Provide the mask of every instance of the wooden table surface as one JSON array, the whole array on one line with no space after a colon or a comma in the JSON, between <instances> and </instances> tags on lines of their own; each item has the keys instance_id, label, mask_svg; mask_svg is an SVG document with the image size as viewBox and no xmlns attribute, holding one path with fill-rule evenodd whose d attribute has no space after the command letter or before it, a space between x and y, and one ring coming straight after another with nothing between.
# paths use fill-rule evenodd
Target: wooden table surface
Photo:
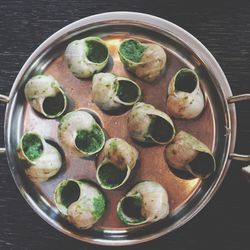
<instances>
[{"instance_id":1,"label":"wooden table surface","mask_svg":"<svg viewBox=\"0 0 250 250\"><path fill-rule=\"evenodd\" d=\"M0 0L0 93L8 95L15 78L25 61L40 43L59 29L68 24L83 17L102 12L122 10L144 12L164 18L184 28L200 40L212 53L219 62L227 77L234 94L250 93L250 2L239 0L232 3L228 1L219 1L212 3L201 1L182 1L134 0L130 1L112 0L52 0L48 1L18 0ZM246 182L241 173L241 167L248 164L234 161L221 187L207 206L193 219L181 228L166 236L146 244L130 247L124 249L169 249L173 250L236 249L249 249L250 223L250 185ZM60 249L80 250L95 249L110 249L107 247L95 246L79 242L68 237L57 231L47 224L37 215L33 211L21 196L12 179L5 156L0 155L0 249L34 250L41 249L51 250ZM242 153L250 153L250 103L245 102L237 105L238 127L236 151ZM3 131L5 106L0 103L0 130ZM0 145L3 145L3 132L0 132Z\"/></svg>"}]
</instances>

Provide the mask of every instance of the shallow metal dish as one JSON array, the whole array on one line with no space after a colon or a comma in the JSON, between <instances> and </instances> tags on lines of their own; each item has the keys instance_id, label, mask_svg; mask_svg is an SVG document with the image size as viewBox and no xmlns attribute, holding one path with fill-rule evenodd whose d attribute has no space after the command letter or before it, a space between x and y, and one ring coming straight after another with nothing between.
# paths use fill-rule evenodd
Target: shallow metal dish
<instances>
[{"instance_id":1,"label":"shallow metal dish","mask_svg":"<svg viewBox=\"0 0 250 250\"><path fill-rule=\"evenodd\" d=\"M231 159L249 160L250 156L234 154L236 131L236 114L234 102L250 99L250 95L233 96L226 78L220 67L212 55L200 42L187 32L174 24L159 18L145 14L128 12L111 12L97 15L82 19L67 26L54 34L38 47L26 62L20 71L13 86L9 97L0 95L0 100L7 103L5 119L5 148L0 149L1 153L6 153L10 169L14 179L21 193L33 209L48 223L65 234L80 240L101 245L131 245L151 240L166 234L183 225L201 210L212 197L222 181L228 169ZM35 113L26 102L23 92L23 86L31 76L38 72L43 72L51 74L61 83L69 97L74 100L75 108L88 108L97 114L110 137L122 137L133 143L127 134L126 123L127 113L117 116L111 116L103 113L90 100L91 81L79 81L65 67L62 54L68 43L74 39L91 35L97 35L103 37L108 43L113 60L106 69L122 75L127 75L133 79L133 77L125 71L117 56L117 41L129 37L135 37L143 41L152 41L159 44L166 49L168 56L167 70L157 85L151 85L134 78L143 88L145 102L151 103L160 109L165 110L166 94L167 85L170 79L179 68L185 66L198 69L203 90L206 94L207 100L207 105L205 110L199 118L187 122L174 120L177 130L184 129L192 133L208 145L213 151L216 159L217 169L213 175L204 181L197 179L181 179L170 170L163 159L163 147L144 148L138 145L134 144L141 152L141 164L127 184L117 191L105 191L109 201L108 209L103 219L92 229L85 231L79 231L68 223L60 215L55 207L52 197L53 191L57 183L61 180L68 177L95 179L95 159L89 160L73 158L65 152L67 167L60 174L43 184L35 185L28 180L17 156L16 149L19 139L25 130L35 130L47 137L57 141L57 120L49 120L42 118ZM134 182L145 179L155 180L163 184L169 193L171 213L168 218L153 224L144 226L128 227L122 225L116 217L115 209L118 199L130 189Z\"/></svg>"}]
</instances>

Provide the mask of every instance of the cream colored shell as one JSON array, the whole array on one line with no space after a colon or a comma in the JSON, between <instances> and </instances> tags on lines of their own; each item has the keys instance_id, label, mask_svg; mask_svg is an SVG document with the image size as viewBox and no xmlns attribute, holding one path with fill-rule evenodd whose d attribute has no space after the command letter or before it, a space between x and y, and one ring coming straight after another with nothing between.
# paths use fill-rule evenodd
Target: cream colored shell
<instances>
[{"instance_id":1,"label":"cream colored shell","mask_svg":"<svg viewBox=\"0 0 250 250\"><path fill-rule=\"evenodd\" d=\"M117 208L117 213L122 222L129 225L135 225L154 222L163 219L167 217L169 213L169 204L167 191L158 183L153 181L142 181L134 186L119 202ZM132 197L136 197L140 196L141 200L141 215L145 218L141 221L134 222L134 218L131 218L125 214L122 207L122 203L125 198Z\"/></svg>"},{"instance_id":2,"label":"cream colored shell","mask_svg":"<svg viewBox=\"0 0 250 250\"><path fill-rule=\"evenodd\" d=\"M167 109L171 116L172 116L176 118L191 119L196 117L200 115L203 110L205 106L205 100L204 95L200 87L199 78L198 76L193 70L184 68L178 71L172 79L169 84L168 91L167 105ZM196 80L196 86L192 92L188 92L176 90L175 85L177 75L182 73L183 72L189 72L189 73L194 75ZM187 86L190 83L186 82Z\"/></svg>"},{"instance_id":3,"label":"cream colored shell","mask_svg":"<svg viewBox=\"0 0 250 250\"><path fill-rule=\"evenodd\" d=\"M166 147L165 152L165 157L168 164L176 169L188 171L192 174L197 177L206 178L215 170L215 160L209 148L203 143L188 133L184 131L180 131L175 137L173 141ZM211 157L211 166L206 166L205 161L200 167L201 170L206 168L205 175L200 175L197 170L192 169L191 165L189 165L198 155L200 153L204 153Z\"/></svg>"},{"instance_id":4,"label":"cream colored shell","mask_svg":"<svg viewBox=\"0 0 250 250\"><path fill-rule=\"evenodd\" d=\"M165 113L157 109L153 106L142 102L137 102L134 106L130 112L128 118L128 130L131 137L136 140L142 142L144 142L148 140L151 140L156 143L161 144L166 144L170 142L174 137L175 133L175 130L174 125L170 117ZM153 138L152 137L149 132L149 128L152 121L152 115L157 116L162 118L168 123L169 123L172 128L172 134L171 139L167 141L162 143L158 141Z\"/></svg>"},{"instance_id":5,"label":"cream colored shell","mask_svg":"<svg viewBox=\"0 0 250 250\"><path fill-rule=\"evenodd\" d=\"M105 137L102 129L98 123L97 125L97 123L92 115L85 111L81 110L77 110L68 113L61 119L58 128L58 137L61 143L67 152L76 156L82 157L86 157L94 154L100 151L104 145L105 141ZM92 130L94 126L96 126L101 130L103 137L103 141L99 148L95 151L91 152L85 152L80 149L76 146L75 140L77 135L77 131L79 130L83 130L90 131Z\"/></svg>"},{"instance_id":6,"label":"cream colored shell","mask_svg":"<svg viewBox=\"0 0 250 250\"><path fill-rule=\"evenodd\" d=\"M105 198L101 192L93 185L89 182L75 180L71 179L67 179L60 182L57 186L54 193L54 200L57 207L60 212L65 216L66 216L67 220L75 226L80 229L87 229L93 226L103 215L105 211ZM73 182L78 185L79 189L79 196L76 201L73 201L67 208L63 203L62 194L62 190L69 182ZM99 204L103 208L97 207ZM101 209L101 211L97 211L97 209Z\"/></svg>"},{"instance_id":7,"label":"cream colored shell","mask_svg":"<svg viewBox=\"0 0 250 250\"><path fill-rule=\"evenodd\" d=\"M142 79L143 79L150 82L155 80L160 76L164 69L166 64L166 60L167 60L166 54L162 47L156 44L145 44L147 47L143 54L143 55L139 64L135 67L135 72L134 70L135 75Z\"/></svg>"},{"instance_id":8,"label":"cream colored shell","mask_svg":"<svg viewBox=\"0 0 250 250\"><path fill-rule=\"evenodd\" d=\"M92 92L91 90L92 99L97 106L103 110L108 111L110 111L115 110L124 106L131 106L139 100L141 96L141 89L136 83L129 79L124 77L113 75L115 74L109 73L99 73L94 75L92 85ZM138 91L138 96L134 101L130 102L126 102L121 100L118 95L117 93L119 84L119 81L123 81L121 80L128 81L136 86Z\"/></svg>"},{"instance_id":9,"label":"cream colored shell","mask_svg":"<svg viewBox=\"0 0 250 250\"><path fill-rule=\"evenodd\" d=\"M119 47L119 55L121 60L129 71L133 72L136 76L140 78L149 82L155 81L161 74L164 71L167 60L167 56L163 48L157 44L147 43L141 43L138 41L134 39L124 39L120 45L121 46L123 42L125 42L129 40L133 40L145 47L145 50L144 50L140 61L138 62L131 61L130 59L126 58L126 56L122 54Z\"/></svg>"},{"instance_id":10,"label":"cream colored shell","mask_svg":"<svg viewBox=\"0 0 250 250\"><path fill-rule=\"evenodd\" d=\"M79 40L72 41L67 47L64 55L65 61L68 66L69 69L76 77L81 78L88 78L92 76L96 73L99 72L107 65L109 56L108 53L106 58L103 62L99 63L93 62L89 60L87 56L89 49L87 43L89 41L95 41L100 43L106 47L108 52L108 49L104 41L101 39L97 37L89 37Z\"/></svg>"},{"instance_id":11,"label":"cream colored shell","mask_svg":"<svg viewBox=\"0 0 250 250\"><path fill-rule=\"evenodd\" d=\"M42 182L46 181L58 173L62 166L62 159L61 155L57 149L51 145L46 142L40 135L33 133L39 137L41 141L43 146L43 150L42 153L39 158L36 159L32 161L26 156L23 150L22 144L22 140L27 133L25 133L22 137L19 144L18 152L19 158L20 158L26 161L28 166L26 167L25 171L28 177L34 182Z\"/></svg>"},{"instance_id":12,"label":"cream colored shell","mask_svg":"<svg viewBox=\"0 0 250 250\"><path fill-rule=\"evenodd\" d=\"M139 153L138 152L133 146L129 144L124 140L120 138L112 138L108 140L107 140L104 147L103 159L97 168L96 177L100 185L105 189L115 189L119 187L125 183L129 177L131 173L131 170L135 167L138 157ZM113 164L119 169L123 171L127 171L127 173L125 177L122 182L118 185L114 187L109 187L104 185L101 180L99 176L99 170L108 162L112 163Z\"/></svg>"},{"instance_id":13,"label":"cream colored shell","mask_svg":"<svg viewBox=\"0 0 250 250\"><path fill-rule=\"evenodd\" d=\"M57 81L53 76L49 75L37 75L33 77L26 83L24 90L25 96L27 100L32 107L34 109L48 118L54 118L59 116L65 111L67 104L67 100L66 96L64 92ZM46 98L49 97L53 97L57 95L59 93L63 94L64 101L64 105L61 111L58 113L54 115L50 115L45 112L43 108L43 104Z\"/></svg>"}]
</instances>

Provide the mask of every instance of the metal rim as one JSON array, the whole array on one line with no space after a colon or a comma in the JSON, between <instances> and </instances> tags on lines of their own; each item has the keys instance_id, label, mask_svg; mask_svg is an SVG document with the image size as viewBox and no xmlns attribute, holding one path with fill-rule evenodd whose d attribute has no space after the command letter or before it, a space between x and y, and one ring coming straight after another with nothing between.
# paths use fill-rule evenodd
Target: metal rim
<instances>
[{"instance_id":1,"label":"metal rim","mask_svg":"<svg viewBox=\"0 0 250 250\"><path fill-rule=\"evenodd\" d=\"M37 204L33 200L21 187L21 178L15 174L15 170L11 165L11 154L7 151L7 158L12 175L19 190L28 203L39 216L56 229L76 239L91 243L102 245L131 245L153 240L174 230L183 225L192 218L206 205L218 188L224 178L230 164L230 160L227 159L230 152L233 152L235 144L236 130L236 117L235 106L234 104L229 107L226 98L232 96L232 93L226 78L218 63L209 51L194 37L186 31L178 26L170 22L160 18L146 14L131 12L110 12L87 17L66 26L54 34L42 43L32 54L25 63L17 76L10 93L10 101L6 108L4 131L5 135L4 136L6 148L8 148L8 143L10 131L10 127L8 122L8 118L13 109L12 100L18 88L18 85L20 80L33 61L48 47L69 32L94 23L109 21L118 22L125 21L138 22L157 27L163 31L167 32L187 44L189 48L193 50L196 54L210 70L212 75L216 75L221 84L220 90L223 96L225 109L225 116L227 123L227 127L230 132L227 137L226 156L222 169L213 186L199 202L197 206L183 218L180 221L175 227L164 228L155 234L151 234L135 239L117 239L115 242L108 239L96 238L85 236L80 237L76 235L55 223L45 212L41 210Z\"/></svg>"}]
</instances>

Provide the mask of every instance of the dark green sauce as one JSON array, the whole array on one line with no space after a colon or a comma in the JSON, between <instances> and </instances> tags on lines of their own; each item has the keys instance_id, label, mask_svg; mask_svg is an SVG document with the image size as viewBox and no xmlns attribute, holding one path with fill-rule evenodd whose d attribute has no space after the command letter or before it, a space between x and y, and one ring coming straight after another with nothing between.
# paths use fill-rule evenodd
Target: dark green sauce
<instances>
[{"instance_id":1,"label":"dark green sauce","mask_svg":"<svg viewBox=\"0 0 250 250\"><path fill-rule=\"evenodd\" d=\"M58 92L55 96L51 97L47 97L44 101L43 104L43 109L46 114L50 116L52 116L56 115L62 111L64 109L65 103L64 97L62 93L60 92Z\"/></svg>"},{"instance_id":2,"label":"dark green sauce","mask_svg":"<svg viewBox=\"0 0 250 250\"><path fill-rule=\"evenodd\" d=\"M111 163L106 163L106 164L102 166L99 170L98 174L101 181L103 185L107 186L105 187L111 187L109 188L115 187L121 184L125 177L126 177L127 171L123 171Z\"/></svg>"},{"instance_id":3,"label":"dark green sauce","mask_svg":"<svg viewBox=\"0 0 250 250\"><path fill-rule=\"evenodd\" d=\"M22 146L24 153L28 158L28 159L32 161L40 157L42 153L43 149L43 145L41 140L37 135L33 134L27 134L23 137L22 142Z\"/></svg>"},{"instance_id":4,"label":"dark green sauce","mask_svg":"<svg viewBox=\"0 0 250 250\"><path fill-rule=\"evenodd\" d=\"M80 189L78 185L78 184L73 181L69 181L66 185L62 187L61 192L61 201L62 205L63 205L67 208L74 202L78 200L80 196Z\"/></svg>"},{"instance_id":5,"label":"dark green sauce","mask_svg":"<svg viewBox=\"0 0 250 250\"><path fill-rule=\"evenodd\" d=\"M187 71L183 70L179 72L175 79L175 88L177 91L181 91L190 93L195 89L197 82L197 80L195 74L191 71Z\"/></svg>"},{"instance_id":6,"label":"dark green sauce","mask_svg":"<svg viewBox=\"0 0 250 250\"><path fill-rule=\"evenodd\" d=\"M92 40L88 41L86 41L88 48L89 49L87 54L87 58L91 61L95 63L101 63L106 60L106 59L108 55L108 48L107 50L106 46L99 42Z\"/></svg>"},{"instance_id":7,"label":"dark green sauce","mask_svg":"<svg viewBox=\"0 0 250 250\"><path fill-rule=\"evenodd\" d=\"M121 101L126 102L134 102L138 98L139 92L138 87L134 84L129 81L124 80L120 80L118 89L117 94Z\"/></svg>"},{"instance_id":8,"label":"dark green sauce","mask_svg":"<svg viewBox=\"0 0 250 250\"><path fill-rule=\"evenodd\" d=\"M96 126L94 126L91 131L82 130L78 130L77 133L77 135L75 141L77 147L81 150L85 152L93 152L98 150L101 146L104 140L102 131L101 131L100 127Z\"/></svg>"},{"instance_id":9,"label":"dark green sauce","mask_svg":"<svg viewBox=\"0 0 250 250\"><path fill-rule=\"evenodd\" d=\"M202 177L206 177L214 171L214 161L212 157L212 156L207 153L201 152L199 152L199 153L195 159L189 164L192 171L194 173L198 176Z\"/></svg>"},{"instance_id":10,"label":"dark green sauce","mask_svg":"<svg viewBox=\"0 0 250 250\"><path fill-rule=\"evenodd\" d=\"M173 134L173 129L169 122L168 122L164 119L162 117L151 115L152 120L150 126L149 125L149 130L148 132L156 141L161 142L163 143L168 141L172 138Z\"/></svg>"},{"instance_id":11,"label":"dark green sauce","mask_svg":"<svg viewBox=\"0 0 250 250\"><path fill-rule=\"evenodd\" d=\"M124 198L121 204L122 210L125 215L131 219L134 223L144 221L142 220L146 220L145 219L142 214L141 212L142 208L142 201L140 197L134 196L136 197L128 197Z\"/></svg>"},{"instance_id":12,"label":"dark green sauce","mask_svg":"<svg viewBox=\"0 0 250 250\"><path fill-rule=\"evenodd\" d=\"M130 60L137 63L140 62L143 55L144 50L145 52L146 47L140 44L138 41L134 40L130 39L132 40L127 40L122 43L120 47L120 52L123 56L129 60Z\"/></svg>"},{"instance_id":13,"label":"dark green sauce","mask_svg":"<svg viewBox=\"0 0 250 250\"><path fill-rule=\"evenodd\" d=\"M99 195L99 196L94 198L93 202L94 210L92 213L96 218L97 219L101 217L104 213L105 212L105 208L106 204L105 199L103 195Z\"/></svg>"}]
</instances>

